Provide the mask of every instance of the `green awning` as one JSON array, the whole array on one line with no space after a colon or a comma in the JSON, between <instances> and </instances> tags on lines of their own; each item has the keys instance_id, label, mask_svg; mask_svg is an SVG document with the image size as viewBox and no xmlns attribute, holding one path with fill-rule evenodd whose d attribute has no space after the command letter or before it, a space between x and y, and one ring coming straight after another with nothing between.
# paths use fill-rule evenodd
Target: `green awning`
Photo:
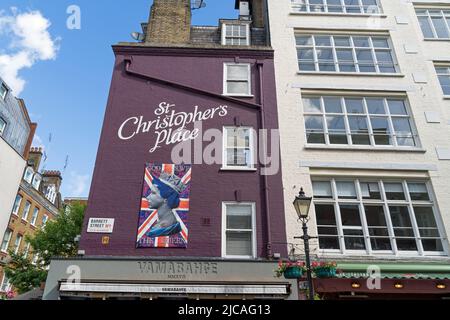
<instances>
[{"instance_id":1,"label":"green awning","mask_svg":"<svg viewBox=\"0 0 450 320\"><path fill-rule=\"evenodd\" d=\"M385 279L423 279L450 280L450 264L424 263L378 263L374 262L372 263L338 263L338 269L343 272L337 277L347 279L352 278L367 278L371 275L368 272L369 267L373 266L380 267L381 277Z\"/></svg>"}]
</instances>

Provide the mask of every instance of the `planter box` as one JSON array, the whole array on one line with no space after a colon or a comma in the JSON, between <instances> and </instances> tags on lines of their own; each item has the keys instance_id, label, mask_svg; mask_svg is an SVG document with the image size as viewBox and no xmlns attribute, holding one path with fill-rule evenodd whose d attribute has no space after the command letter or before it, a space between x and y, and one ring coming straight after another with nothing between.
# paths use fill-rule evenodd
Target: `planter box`
<instances>
[{"instance_id":1,"label":"planter box","mask_svg":"<svg viewBox=\"0 0 450 320\"><path fill-rule=\"evenodd\" d=\"M336 277L336 269L322 269L318 268L314 270L314 272L317 278L332 278Z\"/></svg>"},{"instance_id":2,"label":"planter box","mask_svg":"<svg viewBox=\"0 0 450 320\"><path fill-rule=\"evenodd\" d=\"M285 272L284 273L284 277L287 279L297 279L302 277L303 275L303 269L302 269L295 267L290 267L292 268L287 268Z\"/></svg>"}]
</instances>

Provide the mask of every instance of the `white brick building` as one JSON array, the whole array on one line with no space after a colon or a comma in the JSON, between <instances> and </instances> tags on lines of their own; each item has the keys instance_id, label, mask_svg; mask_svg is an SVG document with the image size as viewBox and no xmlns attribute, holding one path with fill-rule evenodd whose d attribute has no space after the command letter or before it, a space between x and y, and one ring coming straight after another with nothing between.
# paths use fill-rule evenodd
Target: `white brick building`
<instances>
[{"instance_id":1,"label":"white brick building","mask_svg":"<svg viewBox=\"0 0 450 320\"><path fill-rule=\"evenodd\" d=\"M389 261L448 263L450 220L450 1L421 0L416 2L409 0L268 0L268 9L275 60L281 136L282 163L287 221L288 241L296 244L294 253L302 255L301 240L294 240L301 232L292 202L302 186L307 194L315 196L311 209L310 234L319 236L319 240L312 241L312 253L316 258L340 261Z\"/></svg>"}]
</instances>

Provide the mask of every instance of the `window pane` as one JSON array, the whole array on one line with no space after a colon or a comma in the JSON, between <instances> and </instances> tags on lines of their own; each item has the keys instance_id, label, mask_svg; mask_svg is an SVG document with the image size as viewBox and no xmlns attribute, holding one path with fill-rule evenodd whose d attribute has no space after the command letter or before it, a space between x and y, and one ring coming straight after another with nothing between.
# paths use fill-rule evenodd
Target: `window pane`
<instances>
[{"instance_id":1,"label":"window pane","mask_svg":"<svg viewBox=\"0 0 450 320\"><path fill-rule=\"evenodd\" d=\"M387 227L384 211L382 206L369 206L365 205L365 211L370 237L372 249L376 251L383 250L392 250L392 248Z\"/></svg>"},{"instance_id":2,"label":"window pane","mask_svg":"<svg viewBox=\"0 0 450 320\"><path fill-rule=\"evenodd\" d=\"M432 21L437 34L438 38L449 38L449 34L447 28L446 22L444 18L442 17L432 17Z\"/></svg>"},{"instance_id":3,"label":"window pane","mask_svg":"<svg viewBox=\"0 0 450 320\"><path fill-rule=\"evenodd\" d=\"M422 244L424 251L428 251L441 252L443 251L442 241L439 239L423 239L422 242Z\"/></svg>"},{"instance_id":4,"label":"window pane","mask_svg":"<svg viewBox=\"0 0 450 320\"><path fill-rule=\"evenodd\" d=\"M364 199L370 199L381 200L381 194L378 183L374 182L362 182L360 183L362 195L363 200Z\"/></svg>"},{"instance_id":5,"label":"window pane","mask_svg":"<svg viewBox=\"0 0 450 320\"><path fill-rule=\"evenodd\" d=\"M296 44L299 46L307 45L311 45L313 44L311 36L296 36Z\"/></svg>"},{"instance_id":6,"label":"window pane","mask_svg":"<svg viewBox=\"0 0 450 320\"><path fill-rule=\"evenodd\" d=\"M428 17L418 17L420 26L422 30L423 34L425 38L434 38L434 35L431 26L429 22Z\"/></svg>"},{"instance_id":7,"label":"window pane","mask_svg":"<svg viewBox=\"0 0 450 320\"><path fill-rule=\"evenodd\" d=\"M335 36L334 38L335 46L338 47L349 47L351 46L350 42L350 38L346 36Z\"/></svg>"},{"instance_id":8,"label":"window pane","mask_svg":"<svg viewBox=\"0 0 450 320\"><path fill-rule=\"evenodd\" d=\"M249 94L249 86L248 82L228 82L228 93L231 94Z\"/></svg>"},{"instance_id":9,"label":"window pane","mask_svg":"<svg viewBox=\"0 0 450 320\"><path fill-rule=\"evenodd\" d=\"M318 227L319 237L319 245L320 249L340 249L339 242L337 235L337 230L335 216L334 205L328 205L316 204L315 206L316 218ZM325 226L327 227L320 227Z\"/></svg>"},{"instance_id":10,"label":"window pane","mask_svg":"<svg viewBox=\"0 0 450 320\"><path fill-rule=\"evenodd\" d=\"M307 116L306 118L305 116L306 128L306 129L319 131L323 131L323 117L321 116Z\"/></svg>"},{"instance_id":11,"label":"window pane","mask_svg":"<svg viewBox=\"0 0 450 320\"><path fill-rule=\"evenodd\" d=\"M246 65L228 65L227 67L228 69L227 74L228 80L247 80L248 78L248 66Z\"/></svg>"},{"instance_id":12,"label":"window pane","mask_svg":"<svg viewBox=\"0 0 450 320\"><path fill-rule=\"evenodd\" d=\"M250 206L227 205L227 229L252 229L252 210L251 206Z\"/></svg>"},{"instance_id":13,"label":"window pane","mask_svg":"<svg viewBox=\"0 0 450 320\"><path fill-rule=\"evenodd\" d=\"M389 43L387 38L372 38L372 42L374 47L377 48L390 48Z\"/></svg>"},{"instance_id":14,"label":"window pane","mask_svg":"<svg viewBox=\"0 0 450 320\"><path fill-rule=\"evenodd\" d=\"M406 200L402 184L400 183L384 183L384 186L387 200Z\"/></svg>"},{"instance_id":15,"label":"window pane","mask_svg":"<svg viewBox=\"0 0 450 320\"><path fill-rule=\"evenodd\" d=\"M360 227L361 226L361 222L359 209L358 205L340 205L341 218L343 227L344 226L350 226L354 227L356 226Z\"/></svg>"},{"instance_id":16,"label":"window pane","mask_svg":"<svg viewBox=\"0 0 450 320\"><path fill-rule=\"evenodd\" d=\"M385 108L384 105L384 100L382 99L366 99L367 104L369 113L372 114L386 114Z\"/></svg>"},{"instance_id":17,"label":"window pane","mask_svg":"<svg viewBox=\"0 0 450 320\"><path fill-rule=\"evenodd\" d=\"M315 71L316 69L315 65L314 63L300 62L299 65L299 70L302 71Z\"/></svg>"},{"instance_id":18,"label":"window pane","mask_svg":"<svg viewBox=\"0 0 450 320\"><path fill-rule=\"evenodd\" d=\"M363 99L361 98L345 98L345 103L347 112L353 114L363 114L365 113L363 103Z\"/></svg>"},{"instance_id":19,"label":"window pane","mask_svg":"<svg viewBox=\"0 0 450 320\"><path fill-rule=\"evenodd\" d=\"M355 199L357 198L355 186L354 182L338 182L340 181L336 182L336 186L339 199Z\"/></svg>"},{"instance_id":20,"label":"window pane","mask_svg":"<svg viewBox=\"0 0 450 320\"><path fill-rule=\"evenodd\" d=\"M252 247L252 236L250 232L241 232L227 231L226 234L227 239L226 242L226 255L245 256L253 256Z\"/></svg>"},{"instance_id":21,"label":"window pane","mask_svg":"<svg viewBox=\"0 0 450 320\"><path fill-rule=\"evenodd\" d=\"M416 251L417 247L411 222L409 215L408 208L403 206L389 206L390 214L392 222L394 229L394 233L396 237L397 246L399 250L412 251Z\"/></svg>"},{"instance_id":22,"label":"window pane","mask_svg":"<svg viewBox=\"0 0 450 320\"><path fill-rule=\"evenodd\" d=\"M315 45L318 46L331 46L331 43L330 36L315 36Z\"/></svg>"},{"instance_id":23,"label":"window pane","mask_svg":"<svg viewBox=\"0 0 450 320\"><path fill-rule=\"evenodd\" d=\"M353 37L353 40L355 47L370 47L369 38L367 37Z\"/></svg>"},{"instance_id":24,"label":"window pane","mask_svg":"<svg viewBox=\"0 0 450 320\"><path fill-rule=\"evenodd\" d=\"M313 184L313 190L314 198L332 198L332 196L331 183L328 181L320 182L322 181L314 181Z\"/></svg>"},{"instance_id":25,"label":"window pane","mask_svg":"<svg viewBox=\"0 0 450 320\"><path fill-rule=\"evenodd\" d=\"M396 115L408 115L405 104L404 100L395 100L389 99L387 100L389 108L391 114Z\"/></svg>"},{"instance_id":26,"label":"window pane","mask_svg":"<svg viewBox=\"0 0 450 320\"><path fill-rule=\"evenodd\" d=\"M416 201L414 200L421 201L429 201L430 199L427 188L425 183L408 183L408 186L410 194L411 200Z\"/></svg>"},{"instance_id":27,"label":"window pane","mask_svg":"<svg viewBox=\"0 0 450 320\"><path fill-rule=\"evenodd\" d=\"M328 113L342 113L341 99L337 97L324 97L323 100L324 100L325 112Z\"/></svg>"},{"instance_id":28,"label":"window pane","mask_svg":"<svg viewBox=\"0 0 450 320\"><path fill-rule=\"evenodd\" d=\"M336 222L335 215L334 206L330 205L316 204L315 206L316 218L318 227L319 226L336 226Z\"/></svg>"},{"instance_id":29,"label":"window pane","mask_svg":"<svg viewBox=\"0 0 450 320\"><path fill-rule=\"evenodd\" d=\"M415 206L414 211L418 227L419 227L420 235L422 237L438 237L440 236L432 207L419 207Z\"/></svg>"},{"instance_id":30,"label":"window pane","mask_svg":"<svg viewBox=\"0 0 450 320\"><path fill-rule=\"evenodd\" d=\"M357 230L344 230L344 236L345 246L347 250L365 250L366 248L364 240L364 238L362 235L362 229L361 231ZM360 237L357 236L360 235Z\"/></svg>"},{"instance_id":31,"label":"window pane","mask_svg":"<svg viewBox=\"0 0 450 320\"><path fill-rule=\"evenodd\" d=\"M313 113L321 112L321 105L320 98L305 98L304 100L303 98L304 111L307 112L315 112Z\"/></svg>"},{"instance_id":32,"label":"window pane","mask_svg":"<svg viewBox=\"0 0 450 320\"><path fill-rule=\"evenodd\" d=\"M329 134L330 144L348 144L347 136L346 134L344 117L342 116L330 116L332 117L327 117L327 123Z\"/></svg>"}]
</instances>

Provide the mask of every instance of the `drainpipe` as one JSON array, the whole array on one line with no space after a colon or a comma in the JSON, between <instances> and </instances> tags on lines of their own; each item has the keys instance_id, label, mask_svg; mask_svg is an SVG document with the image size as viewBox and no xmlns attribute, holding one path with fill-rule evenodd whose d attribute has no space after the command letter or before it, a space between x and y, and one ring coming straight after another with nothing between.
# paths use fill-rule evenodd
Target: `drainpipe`
<instances>
[{"instance_id":1,"label":"drainpipe","mask_svg":"<svg viewBox=\"0 0 450 320\"><path fill-rule=\"evenodd\" d=\"M270 219L269 198L269 193L268 186L267 175L262 175L264 194L264 200L266 211L266 220L267 228L266 227L267 234L267 258L272 259L272 244L271 223ZM260 127L262 130L266 129L264 96L263 92L264 88L263 69L263 62L255 61L258 68L259 80L259 105L261 106L259 111L260 115L260 120L261 124ZM264 150L263 154L267 155L266 145L263 143L261 147L265 149Z\"/></svg>"}]
</instances>

